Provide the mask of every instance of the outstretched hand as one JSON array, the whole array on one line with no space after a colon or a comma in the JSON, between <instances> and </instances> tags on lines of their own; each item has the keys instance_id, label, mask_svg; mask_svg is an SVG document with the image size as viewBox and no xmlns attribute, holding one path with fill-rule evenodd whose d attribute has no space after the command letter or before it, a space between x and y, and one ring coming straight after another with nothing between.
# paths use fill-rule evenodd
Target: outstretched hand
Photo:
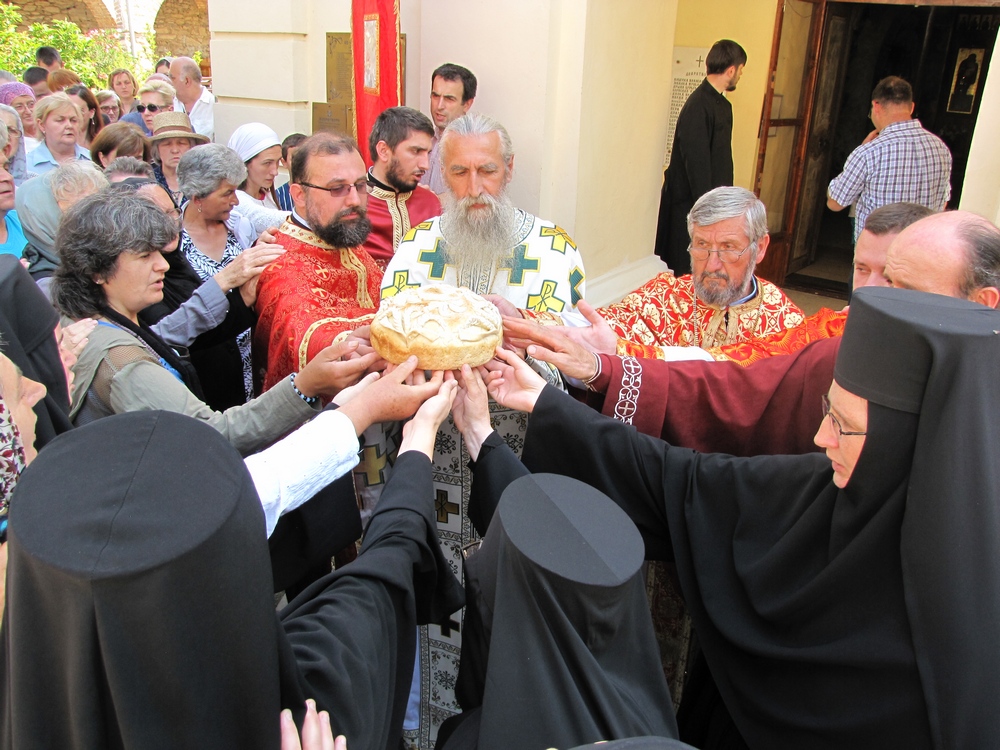
<instances>
[{"instance_id":1,"label":"outstretched hand","mask_svg":"<svg viewBox=\"0 0 1000 750\"><path fill-rule=\"evenodd\" d=\"M483 368L474 369L464 364L458 374L460 388L451 411L455 424L461 433L472 460L477 460L482 444L492 431L490 417L487 384L499 379L501 375L499 371L490 372Z\"/></svg>"},{"instance_id":2,"label":"outstretched hand","mask_svg":"<svg viewBox=\"0 0 1000 750\"><path fill-rule=\"evenodd\" d=\"M564 331L570 338L580 345L595 353L614 355L617 351L618 336L603 317L588 303L581 299L577 305L577 309L591 325L582 327L565 327Z\"/></svg>"},{"instance_id":3,"label":"outstretched hand","mask_svg":"<svg viewBox=\"0 0 1000 750\"><path fill-rule=\"evenodd\" d=\"M545 380L539 375L522 359L512 352L498 347L494 359L484 365L489 372L500 372L500 377L487 383L487 391L494 400L505 407L529 413L533 411L534 405L546 384Z\"/></svg>"},{"instance_id":4,"label":"outstretched hand","mask_svg":"<svg viewBox=\"0 0 1000 750\"><path fill-rule=\"evenodd\" d=\"M439 382L439 387L437 394L428 399L421 405L412 419L403 426L403 436L399 450L399 454L409 451L419 451L432 460L438 429L451 410L458 390L458 384L453 378Z\"/></svg>"},{"instance_id":5,"label":"outstretched hand","mask_svg":"<svg viewBox=\"0 0 1000 750\"><path fill-rule=\"evenodd\" d=\"M307 397L319 396L327 400L333 399L342 389L355 384L377 359L378 355L373 353L352 359L347 358L358 348L358 341L335 343L323 349L296 374L295 386Z\"/></svg>"},{"instance_id":6,"label":"outstretched hand","mask_svg":"<svg viewBox=\"0 0 1000 750\"><path fill-rule=\"evenodd\" d=\"M407 384L407 379L411 377L417 364L416 357L411 356L408 360L391 371L379 376L375 372L367 377L375 379L341 407L340 411L350 418L356 429L358 435L374 423L406 419L414 414L422 403L439 392L444 376L442 372L436 372L427 383Z\"/></svg>"},{"instance_id":7,"label":"outstretched hand","mask_svg":"<svg viewBox=\"0 0 1000 750\"><path fill-rule=\"evenodd\" d=\"M561 326L540 326L532 322L504 319L505 334L524 347L530 356L555 366L566 376L586 381L594 377L597 371L597 355L576 341L568 332L581 330Z\"/></svg>"},{"instance_id":8,"label":"outstretched hand","mask_svg":"<svg viewBox=\"0 0 1000 750\"><path fill-rule=\"evenodd\" d=\"M342 735L334 739L329 714L325 711L317 713L315 701L311 699L306 701L307 710L302 729L301 741L290 710L286 709L282 711L280 716L281 728L281 750L347 750L346 738Z\"/></svg>"}]
</instances>

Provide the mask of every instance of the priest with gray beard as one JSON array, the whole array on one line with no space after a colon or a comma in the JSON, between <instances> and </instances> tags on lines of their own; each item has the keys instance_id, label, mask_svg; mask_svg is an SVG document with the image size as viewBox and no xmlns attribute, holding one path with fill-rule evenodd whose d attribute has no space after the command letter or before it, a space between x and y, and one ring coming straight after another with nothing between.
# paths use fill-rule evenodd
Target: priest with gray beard
<instances>
[{"instance_id":1,"label":"priest with gray beard","mask_svg":"<svg viewBox=\"0 0 1000 750\"><path fill-rule=\"evenodd\" d=\"M584 295L585 272L582 256L568 233L552 222L534 216L512 205L507 189L513 175L514 153L510 136L500 123L485 115L470 113L451 122L442 135L440 150L442 171L447 188L442 215L413 227L400 244L383 277L381 296L385 299L405 289L434 284L464 286L481 295L498 295L518 308L555 315L573 310ZM419 697L419 737L412 738L420 748L433 748L440 723L460 710L454 694L461 644L461 618L457 614L445 628L433 625L421 629L418 650L420 689L415 685L412 697ZM435 484L438 532L445 555L456 571L462 570L462 548L479 539L467 514L471 476L468 454L451 417L441 426L435 450ZM491 404L495 440L503 441L520 455L526 424L524 415Z\"/></svg>"}]
</instances>

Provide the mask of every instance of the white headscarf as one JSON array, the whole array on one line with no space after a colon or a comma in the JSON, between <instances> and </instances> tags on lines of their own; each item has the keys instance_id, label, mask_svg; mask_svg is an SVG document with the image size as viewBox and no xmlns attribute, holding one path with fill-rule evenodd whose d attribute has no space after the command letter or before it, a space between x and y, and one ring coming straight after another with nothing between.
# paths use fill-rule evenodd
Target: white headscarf
<instances>
[{"instance_id":1,"label":"white headscarf","mask_svg":"<svg viewBox=\"0 0 1000 750\"><path fill-rule=\"evenodd\" d=\"M228 142L228 147L236 152L244 163L249 161L266 149L275 146L280 146L281 142L276 133L269 127L261 123L249 123L239 127L232 135Z\"/></svg>"}]
</instances>

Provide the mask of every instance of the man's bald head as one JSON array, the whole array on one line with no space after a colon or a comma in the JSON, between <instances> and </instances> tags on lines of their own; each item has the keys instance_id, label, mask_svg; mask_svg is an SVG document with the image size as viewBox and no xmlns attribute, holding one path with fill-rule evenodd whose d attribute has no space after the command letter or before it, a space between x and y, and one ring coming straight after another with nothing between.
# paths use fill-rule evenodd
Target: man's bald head
<instances>
[{"instance_id":1,"label":"man's bald head","mask_svg":"<svg viewBox=\"0 0 1000 750\"><path fill-rule=\"evenodd\" d=\"M1000 229L981 217L966 211L953 211L933 215L918 221L902 231L889 247L886 261L885 276L892 286L940 294L969 300L995 308L1000 304Z\"/></svg>"}]
</instances>

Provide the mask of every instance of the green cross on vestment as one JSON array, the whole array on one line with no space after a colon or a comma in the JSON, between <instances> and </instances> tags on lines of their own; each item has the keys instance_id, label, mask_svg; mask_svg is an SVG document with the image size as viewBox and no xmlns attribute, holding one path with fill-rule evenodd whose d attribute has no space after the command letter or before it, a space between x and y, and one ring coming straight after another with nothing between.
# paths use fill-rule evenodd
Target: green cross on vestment
<instances>
[{"instance_id":1,"label":"green cross on vestment","mask_svg":"<svg viewBox=\"0 0 1000 750\"><path fill-rule=\"evenodd\" d=\"M569 279L571 287L571 304L574 308L583 297L579 288L585 277L583 271L578 267L574 267L574 268L570 275Z\"/></svg>"},{"instance_id":2,"label":"green cross on vestment","mask_svg":"<svg viewBox=\"0 0 1000 750\"><path fill-rule=\"evenodd\" d=\"M513 257L505 259L501 262L500 267L509 269L510 273L510 285L519 285L523 284L523 278L525 271L538 271L540 266L538 259L532 258L526 258L527 244L522 244L515 248Z\"/></svg>"},{"instance_id":3,"label":"green cross on vestment","mask_svg":"<svg viewBox=\"0 0 1000 750\"><path fill-rule=\"evenodd\" d=\"M436 239L434 250L425 250L420 252L418 256L418 262L430 265L430 269L428 273L428 278L434 280L443 280L447 262L442 239Z\"/></svg>"}]
</instances>

